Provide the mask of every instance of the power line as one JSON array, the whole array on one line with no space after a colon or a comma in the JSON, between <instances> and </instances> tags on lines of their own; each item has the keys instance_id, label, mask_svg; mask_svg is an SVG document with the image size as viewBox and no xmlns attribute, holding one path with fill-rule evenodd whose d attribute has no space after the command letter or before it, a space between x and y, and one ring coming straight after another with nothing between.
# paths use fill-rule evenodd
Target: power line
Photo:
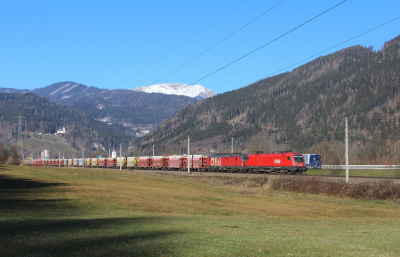
<instances>
[{"instance_id":1,"label":"power line","mask_svg":"<svg viewBox=\"0 0 400 257\"><path fill-rule=\"evenodd\" d=\"M400 18L400 17L398 17L396 18L391 20L380 25L362 33L356 36L342 42L336 45L322 51L318 53L304 59L288 66L284 68L270 74L247 85L240 88L243 88L247 86L257 82L265 79L284 70L286 70L289 68L305 61L319 55L332 49L338 46L348 42L356 38L366 34L372 31L390 23Z\"/></svg>"},{"instance_id":2,"label":"power line","mask_svg":"<svg viewBox=\"0 0 400 257\"><path fill-rule=\"evenodd\" d=\"M243 29L261 17L267 13L272 10L286 0L283 0L257 17L243 26L232 33L223 39L218 42L199 54L180 66L152 83L153 84L154 84L166 77L185 66L196 59L215 47Z\"/></svg>"},{"instance_id":3,"label":"power line","mask_svg":"<svg viewBox=\"0 0 400 257\"><path fill-rule=\"evenodd\" d=\"M268 45L274 42L292 32L303 26L308 23L322 15L326 13L340 5L347 1L348 0L345 0L330 8L314 17L296 27L292 29L278 37L261 46L254 50L237 59L226 65L207 75L189 84L193 85L198 82L220 71L237 62L254 53Z\"/></svg>"},{"instance_id":4,"label":"power line","mask_svg":"<svg viewBox=\"0 0 400 257\"><path fill-rule=\"evenodd\" d=\"M22 140L22 119L25 119L25 117L21 116L21 112L20 111L19 116L13 118L17 118L19 119L19 123L18 124L14 124L14 125L18 125L18 138L17 145L19 140L20 143L21 157L22 159L23 157L23 148L22 143L23 145Z\"/></svg>"},{"instance_id":5,"label":"power line","mask_svg":"<svg viewBox=\"0 0 400 257\"><path fill-rule=\"evenodd\" d=\"M239 6L244 2L247 0L244 0L232 8L224 14L206 26L202 29L195 33L191 36L182 42L171 50L160 57L146 66L136 72L116 85L118 85L124 82L130 78L138 74L149 67L156 63L163 58L173 52L178 48L202 32L221 19L229 13L235 9Z\"/></svg>"},{"instance_id":6,"label":"power line","mask_svg":"<svg viewBox=\"0 0 400 257\"><path fill-rule=\"evenodd\" d=\"M280 70L270 74L264 78L262 79L264 79L280 72L305 61L321 54L332 49L337 47L338 46L348 42L352 40L370 32L396 20L400 18L400 17L398 17L396 18L391 20L378 26L374 28L364 32L358 35L340 43L336 45L322 51L309 57L302 60L284 68ZM261 78L260 80L262 80Z\"/></svg>"},{"instance_id":7,"label":"power line","mask_svg":"<svg viewBox=\"0 0 400 257\"><path fill-rule=\"evenodd\" d=\"M311 58L319 55L336 47L352 40L368 33L379 28L392 22L400 18L400 17L398 17L396 18L391 20L373 28L358 35L342 42L334 46L328 48L318 53L304 59L300 61L286 67L267 76L262 79L258 80L258 81L262 80L282 71L282 70L286 70L288 68L298 64L307 60ZM164 99L169 96L165 96L154 102L149 104L139 109L143 109L148 107L159 101L163 100Z\"/></svg>"},{"instance_id":8,"label":"power line","mask_svg":"<svg viewBox=\"0 0 400 257\"><path fill-rule=\"evenodd\" d=\"M192 85L201 80L223 69L240 60L257 51L271 43L282 37L299 28L309 22L324 14L329 11L347 1L348 0L345 0L323 12L309 20L291 30L280 36L271 41L264 45L234 61L227 65L200 79L192 83L189 83ZM277 6L283 2L284 1L282 1L264 13L253 20L252 22L254 21L263 15ZM153 102L139 109L143 109L148 107L154 104L156 102ZM166 96L161 98L157 101L160 101L167 97L168 96ZM242 27L243 28L249 24L251 23L251 22ZM239 28L238 32L240 30Z\"/></svg>"}]
</instances>

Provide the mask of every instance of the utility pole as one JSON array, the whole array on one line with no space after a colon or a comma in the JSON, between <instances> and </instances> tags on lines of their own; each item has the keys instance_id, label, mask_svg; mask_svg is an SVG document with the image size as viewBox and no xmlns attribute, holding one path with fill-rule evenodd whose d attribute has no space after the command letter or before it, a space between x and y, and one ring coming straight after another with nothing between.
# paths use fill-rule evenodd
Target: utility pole
<instances>
[{"instance_id":1,"label":"utility pole","mask_svg":"<svg viewBox=\"0 0 400 257\"><path fill-rule=\"evenodd\" d=\"M84 162L85 164L84 159L84 150L82 147L82 168L84 168Z\"/></svg>"},{"instance_id":2,"label":"utility pole","mask_svg":"<svg viewBox=\"0 0 400 257\"><path fill-rule=\"evenodd\" d=\"M347 117L346 115L345 122L345 156L346 172L346 183L350 182L349 181L349 174L348 157L348 128Z\"/></svg>"},{"instance_id":3,"label":"utility pole","mask_svg":"<svg viewBox=\"0 0 400 257\"><path fill-rule=\"evenodd\" d=\"M233 136L231 139L231 153L233 153Z\"/></svg>"},{"instance_id":4,"label":"utility pole","mask_svg":"<svg viewBox=\"0 0 400 257\"><path fill-rule=\"evenodd\" d=\"M26 118L21 116L21 112L20 112L18 117L14 117L14 118L18 118L19 120L18 124L14 124L14 125L18 125L18 136L17 145L19 141L20 144L21 152L21 158L23 158L23 154L22 137L22 119Z\"/></svg>"},{"instance_id":5,"label":"utility pole","mask_svg":"<svg viewBox=\"0 0 400 257\"><path fill-rule=\"evenodd\" d=\"M59 161L58 159L59 165L60 168L60 150L59 153L59 159L58 157Z\"/></svg>"},{"instance_id":6,"label":"utility pole","mask_svg":"<svg viewBox=\"0 0 400 257\"><path fill-rule=\"evenodd\" d=\"M154 151L154 143L153 146L153 158L155 156Z\"/></svg>"},{"instance_id":7,"label":"utility pole","mask_svg":"<svg viewBox=\"0 0 400 257\"><path fill-rule=\"evenodd\" d=\"M189 154L190 156L190 137L188 134L188 154L187 158L188 162L187 160L188 166L188 174L191 174L190 167L190 159Z\"/></svg>"},{"instance_id":8,"label":"utility pole","mask_svg":"<svg viewBox=\"0 0 400 257\"><path fill-rule=\"evenodd\" d=\"M120 144L120 161L119 159L120 163L120 170L122 170L122 151L121 142Z\"/></svg>"}]
</instances>

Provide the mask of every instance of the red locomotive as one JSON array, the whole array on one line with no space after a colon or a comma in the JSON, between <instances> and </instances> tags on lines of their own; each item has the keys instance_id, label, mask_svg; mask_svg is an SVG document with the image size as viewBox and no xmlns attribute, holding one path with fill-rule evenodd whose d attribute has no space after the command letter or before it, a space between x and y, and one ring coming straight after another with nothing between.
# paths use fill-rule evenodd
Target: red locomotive
<instances>
[{"instance_id":1,"label":"red locomotive","mask_svg":"<svg viewBox=\"0 0 400 257\"><path fill-rule=\"evenodd\" d=\"M306 171L304 159L301 153L287 151L285 152L266 153L244 154L220 154L207 157L204 167L204 171L218 171L231 172L254 173L266 173L275 172L287 174L294 174L301 173Z\"/></svg>"}]
</instances>

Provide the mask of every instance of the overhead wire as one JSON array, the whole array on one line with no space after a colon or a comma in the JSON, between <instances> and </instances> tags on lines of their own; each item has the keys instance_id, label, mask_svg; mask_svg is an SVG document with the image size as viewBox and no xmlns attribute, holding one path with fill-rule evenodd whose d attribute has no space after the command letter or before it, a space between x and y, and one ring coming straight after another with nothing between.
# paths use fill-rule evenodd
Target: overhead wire
<instances>
[{"instance_id":1,"label":"overhead wire","mask_svg":"<svg viewBox=\"0 0 400 257\"><path fill-rule=\"evenodd\" d=\"M325 52L330 50L336 47L352 40L368 33L379 28L392 22L400 18L400 17L398 17L396 18L391 20L375 27L360 34L333 46L326 49L318 53L304 59L289 66L288 66L285 68L270 74L268 77L279 72L295 65L318 55ZM168 97L170 95L165 95L156 101L140 108L137 109L143 109L148 107L154 104L155 103L160 101ZM340 4L344 2L344 1L340 3L338 4Z\"/></svg>"},{"instance_id":2,"label":"overhead wire","mask_svg":"<svg viewBox=\"0 0 400 257\"><path fill-rule=\"evenodd\" d=\"M181 46L199 34L221 19L229 13L235 9L239 6L244 2L248 0L244 0L229 10L221 16L202 29L195 33L191 36L176 46L174 48L163 55L146 66L139 70L116 85L120 85L121 84L127 80L138 74L149 67L156 63L162 59L166 56L173 52Z\"/></svg>"},{"instance_id":3,"label":"overhead wire","mask_svg":"<svg viewBox=\"0 0 400 257\"><path fill-rule=\"evenodd\" d=\"M237 59L218 69L199 79L189 84L193 85L198 82L222 70L237 62L254 53L258 51L268 45L287 35L292 32L298 29L308 23L321 16L326 13L342 4L348 0L345 0L341 2L330 8L308 20L305 22L290 30L276 38L263 45L244 55Z\"/></svg>"},{"instance_id":4,"label":"overhead wire","mask_svg":"<svg viewBox=\"0 0 400 257\"><path fill-rule=\"evenodd\" d=\"M216 43L191 59L175 69L170 72L162 77L153 82L152 84L154 84L168 76L185 66L199 57L206 53L226 40L254 22L272 10L285 1L286 0L283 0L257 17L246 24L232 33Z\"/></svg>"},{"instance_id":5,"label":"overhead wire","mask_svg":"<svg viewBox=\"0 0 400 257\"><path fill-rule=\"evenodd\" d=\"M304 61L321 54L322 53L330 50L349 41L361 36L381 27L390 23L400 18L400 16L396 18L391 20L373 28L358 35L340 43L336 45L318 53L289 66L276 72L272 73L266 77L264 79L279 72ZM369 121L368 124L375 125L375 126L380 125L385 125L389 123L387 121L375 122ZM348 133L349 136L358 136L363 134L360 132L354 132L352 133ZM311 138L313 137L306 137L302 136L301 138L304 139ZM356 129L350 127L349 126L349 130ZM290 135L290 134L287 136L294 136L294 134ZM342 119L338 119L338 121L340 120L344 120L344 118ZM394 136L389 136L390 139Z\"/></svg>"},{"instance_id":6,"label":"overhead wire","mask_svg":"<svg viewBox=\"0 0 400 257\"><path fill-rule=\"evenodd\" d=\"M301 27L315 19L331 10L347 1L348 0L345 0L328 9L298 26L291 30L285 33L264 45L243 56L227 65L200 79L192 83L189 83L192 85L201 80L221 70L238 61L255 52L266 46L271 43ZM155 103L154 102L142 107L141 109L147 108L148 107ZM158 101L162 100L168 96L164 96L166 97L161 97ZM284 1L282 1L273 7L274 8ZM252 20L254 21L260 17L262 16L258 16L257 18ZM268 11L264 12L264 14L271 10L273 9L269 9ZM242 27L242 28L246 26L246 25Z\"/></svg>"},{"instance_id":7,"label":"overhead wire","mask_svg":"<svg viewBox=\"0 0 400 257\"><path fill-rule=\"evenodd\" d=\"M257 80L258 81L262 80L276 74L289 68L305 61L321 54L339 46L352 40L368 33L372 31L390 23L400 18L400 17L398 17L396 18L391 20L380 25L362 33L358 35L333 46L322 51L318 53L304 59L288 66L284 68L272 73L265 77L261 79Z\"/></svg>"}]
</instances>

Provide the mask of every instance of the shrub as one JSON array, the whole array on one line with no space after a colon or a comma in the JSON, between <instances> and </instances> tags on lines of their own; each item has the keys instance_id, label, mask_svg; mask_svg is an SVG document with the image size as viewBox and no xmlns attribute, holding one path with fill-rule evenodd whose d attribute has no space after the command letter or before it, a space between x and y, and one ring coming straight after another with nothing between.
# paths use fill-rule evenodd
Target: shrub
<instances>
[{"instance_id":1,"label":"shrub","mask_svg":"<svg viewBox=\"0 0 400 257\"><path fill-rule=\"evenodd\" d=\"M319 194L323 194L331 196L349 197L356 199L379 200L393 200L400 199L400 184L395 183L391 180L383 180L376 182L365 182L357 184L347 184L344 180L343 182L325 181L324 178L308 177L281 177L281 178L274 180L271 186L272 190L281 190L298 193Z\"/></svg>"},{"instance_id":2,"label":"shrub","mask_svg":"<svg viewBox=\"0 0 400 257\"><path fill-rule=\"evenodd\" d=\"M0 164L5 164L7 160L8 159L10 154L8 150L8 148L7 150L1 141L0 143Z\"/></svg>"}]
</instances>

